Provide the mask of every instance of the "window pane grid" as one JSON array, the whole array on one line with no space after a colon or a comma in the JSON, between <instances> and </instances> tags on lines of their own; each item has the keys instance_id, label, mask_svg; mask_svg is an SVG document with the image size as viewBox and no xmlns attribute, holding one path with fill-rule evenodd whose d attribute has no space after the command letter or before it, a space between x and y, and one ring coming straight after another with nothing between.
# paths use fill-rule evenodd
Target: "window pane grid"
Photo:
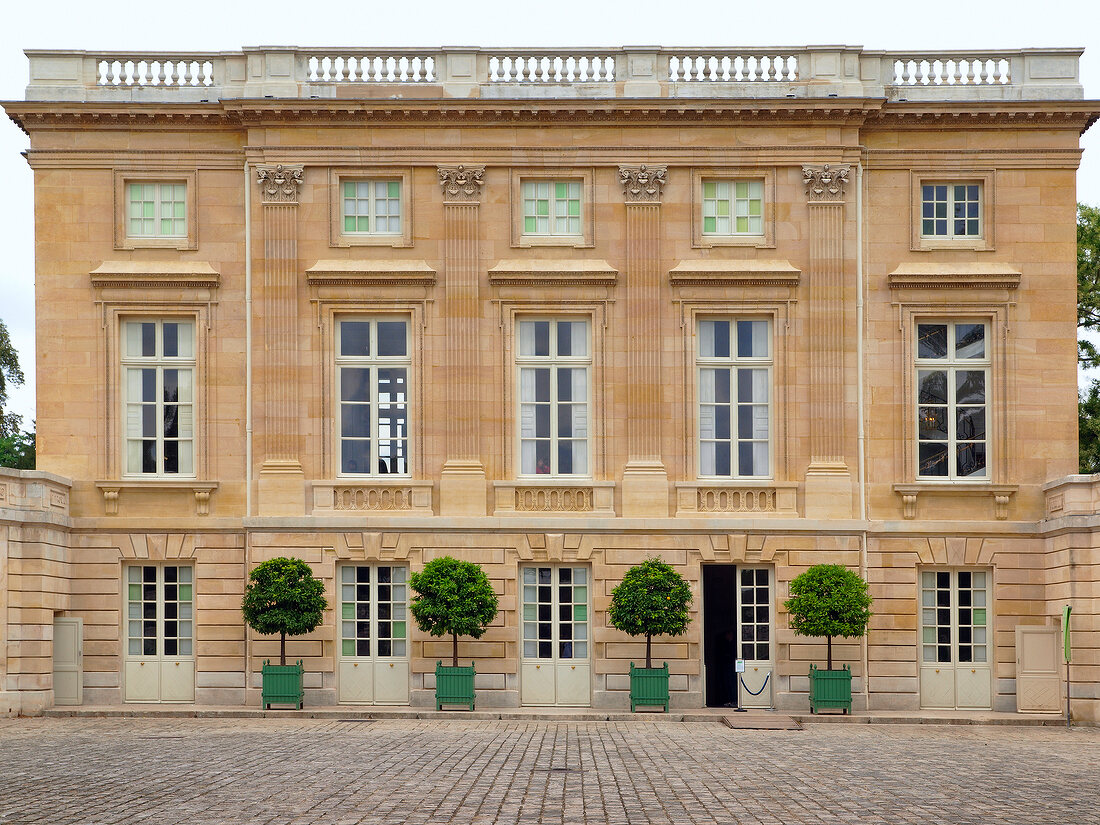
<instances>
[{"instance_id":1,"label":"window pane grid","mask_svg":"<svg viewBox=\"0 0 1100 825\"><path fill-rule=\"evenodd\" d=\"M401 658L407 655L407 637L408 629L407 606L406 568L401 566L348 565L340 568L341 626L341 656L351 658Z\"/></svg>"},{"instance_id":2,"label":"window pane grid","mask_svg":"<svg viewBox=\"0 0 1100 825\"><path fill-rule=\"evenodd\" d=\"M980 571L959 570L922 571L921 586L922 662L929 664L984 664L988 662L988 636L987 573Z\"/></svg>"},{"instance_id":3,"label":"window pane grid","mask_svg":"<svg viewBox=\"0 0 1100 825\"><path fill-rule=\"evenodd\" d=\"M522 569L523 605L523 658L537 660L564 660L587 659L588 631L588 582L587 569L580 567L526 567Z\"/></svg>"},{"instance_id":4,"label":"window pane grid","mask_svg":"<svg viewBox=\"0 0 1100 825\"><path fill-rule=\"evenodd\" d=\"M768 568L740 568L740 577L740 658L750 661L768 662L771 658L770 636L771 624L770 576Z\"/></svg>"},{"instance_id":5,"label":"window pane grid","mask_svg":"<svg viewBox=\"0 0 1100 825\"><path fill-rule=\"evenodd\" d=\"M704 235L763 235L763 181L756 179L743 180L716 180L703 182L702 214Z\"/></svg>"},{"instance_id":6,"label":"window pane grid","mask_svg":"<svg viewBox=\"0 0 1100 825\"><path fill-rule=\"evenodd\" d=\"M523 235L562 236L578 236L582 234L581 221L582 181L555 180L551 181L524 181L520 187L523 204Z\"/></svg>"},{"instance_id":7,"label":"window pane grid","mask_svg":"<svg viewBox=\"0 0 1100 825\"><path fill-rule=\"evenodd\" d=\"M129 237L187 237L187 225L186 184L152 182L148 183L130 183L128 187L127 233Z\"/></svg>"},{"instance_id":8,"label":"window pane grid","mask_svg":"<svg viewBox=\"0 0 1100 825\"><path fill-rule=\"evenodd\" d=\"M344 180L342 184L342 222L344 234L393 235L401 233L401 180L364 180L356 181Z\"/></svg>"},{"instance_id":9,"label":"window pane grid","mask_svg":"<svg viewBox=\"0 0 1100 825\"><path fill-rule=\"evenodd\" d=\"M167 566L145 565L127 567L127 655L135 657L154 656L192 656L194 651L193 570L188 566Z\"/></svg>"},{"instance_id":10,"label":"window pane grid","mask_svg":"<svg viewBox=\"0 0 1100 825\"><path fill-rule=\"evenodd\" d=\"M982 229L981 185L976 183L929 183L921 185L921 237L948 239L981 237Z\"/></svg>"}]
</instances>

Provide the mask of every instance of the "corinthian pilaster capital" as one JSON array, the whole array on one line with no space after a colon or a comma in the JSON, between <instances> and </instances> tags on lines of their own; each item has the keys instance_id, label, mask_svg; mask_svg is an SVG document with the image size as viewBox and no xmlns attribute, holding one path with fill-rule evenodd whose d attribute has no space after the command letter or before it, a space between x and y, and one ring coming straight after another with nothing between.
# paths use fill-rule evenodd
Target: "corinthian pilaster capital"
<instances>
[{"instance_id":1,"label":"corinthian pilaster capital","mask_svg":"<svg viewBox=\"0 0 1100 825\"><path fill-rule=\"evenodd\" d=\"M660 203L662 190L667 181L667 166L653 166L641 165L639 166L619 166L620 181L623 188L624 196L626 203Z\"/></svg>"},{"instance_id":2,"label":"corinthian pilaster capital","mask_svg":"<svg viewBox=\"0 0 1100 825\"><path fill-rule=\"evenodd\" d=\"M260 185L263 203L297 204L299 200L299 190L303 180L303 166L285 166L280 164L272 166L257 166L257 183Z\"/></svg>"},{"instance_id":3,"label":"corinthian pilaster capital","mask_svg":"<svg viewBox=\"0 0 1100 825\"><path fill-rule=\"evenodd\" d=\"M466 203L480 203L480 192L483 182L484 166L470 166L460 165L455 167L438 167L439 180L441 185L445 202Z\"/></svg>"},{"instance_id":4,"label":"corinthian pilaster capital","mask_svg":"<svg viewBox=\"0 0 1100 825\"><path fill-rule=\"evenodd\" d=\"M822 166L803 165L804 183L808 200L812 202L843 202L845 198L846 188L849 182L850 165L834 166L826 164Z\"/></svg>"}]
</instances>

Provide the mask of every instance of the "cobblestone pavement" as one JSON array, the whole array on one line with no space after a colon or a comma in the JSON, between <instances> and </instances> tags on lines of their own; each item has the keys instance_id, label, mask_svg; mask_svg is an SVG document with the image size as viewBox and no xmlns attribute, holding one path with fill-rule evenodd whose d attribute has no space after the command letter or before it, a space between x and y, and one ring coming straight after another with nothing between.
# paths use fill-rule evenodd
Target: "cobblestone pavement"
<instances>
[{"instance_id":1,"label":"cobblestone pavement","mask_svg":"<svg viewBox=\"0 0 1100 825\"><path fill-rule=\"evenodd\" d=\"M635 722L365 721L242 719L116 719L0 719L0 823L58 825L298 823L410 823L414 825L504 823L675 823L851 823L893 825L902 823L1100 825L1100 729L821 724L799 731L735 731L716 723Z\"/></svg>"}]
</instances>

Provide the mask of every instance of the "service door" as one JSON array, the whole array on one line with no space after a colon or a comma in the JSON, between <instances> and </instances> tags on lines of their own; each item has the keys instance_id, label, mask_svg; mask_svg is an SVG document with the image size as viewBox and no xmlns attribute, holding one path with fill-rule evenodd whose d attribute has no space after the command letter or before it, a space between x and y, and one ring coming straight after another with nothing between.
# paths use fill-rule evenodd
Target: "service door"
<instances>
[{"instance_id":1,"label":"service door","mask_svg":"<svg viewBox=\"0 0 1100 825\"><path fill-rule=\"evenodd\" d=\"M409 704L409 665L407 627L407 567L400 566L359 564L341 566L340 571L341 631L340 636L338 696L341 703L368 704Z\"/></svg>"},{"instance_id":2,"label":"service door","mask_svg":"<svg viewBox=\"0 0 1100 825\"><path fill-rule=\"evenodd\" d=\"M563 566L522 567L522 611L521 704L527 705L589 706L591 702L591 669L589 655L589 593L587 568Z\"/></svg>"},{"instance_id":3,"label":"service door","mask_svg":"<svg viewBox=\"0 0 1100 825\"><path fill-rule=\"evenodd\" d=\"M1061 686L1061 661L1060 628L1054 625L1040 626L1017 625L1016 633L1017 672L1016 676L1017 712L1062 712Z\"/></svg>"},{"instance_id":4,"label":"service door","mask_svg":"<svg viewBox=\"0 0 1100 825\"><path fill-rule=\"evenodd\" d=\"M193 567L177 565L136 565L126 568L126 654L124 664L124 697L126 702L193 702L195 685Z\"/></svg>"},{"instance_id":5,"label":"service door","mask_svg":"<svg viewBox=\"0 0 1100 825\"><path fill-rule=\"evenodd\" d=\"M82 618L56 617L54 621L53 652L53 685L55 705L82 705L82 643L83 633Z\"/></svg>"},{"instance_id":6,"label":"service door","mask_svg":"<svg viewBox=\"0 0 1100 825\"><path fill-rule=\"evenodd\" d=\"M989 574L984 571L954 570L923 570L921 574L921 630L922 636L920 677L921 707L945 709L991 709L991 670L989 662L989 619L988 594Z\"/></svg>"}]
</instances>

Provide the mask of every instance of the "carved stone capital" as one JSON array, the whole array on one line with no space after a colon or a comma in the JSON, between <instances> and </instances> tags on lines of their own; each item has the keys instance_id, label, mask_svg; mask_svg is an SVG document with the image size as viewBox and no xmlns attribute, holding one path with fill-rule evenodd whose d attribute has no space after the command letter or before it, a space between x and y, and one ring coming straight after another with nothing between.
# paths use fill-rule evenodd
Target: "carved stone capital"
<instances>
[{"instance_id":1,"label":"carved stone capital","mask_svg":"<svg viewBox=\"0 0 1100 825\"><path fill-rule=\"evenodd\" d=\"M849 182L850 165L832 166L826 164L822 166L803 166L804 183L808 200L812 202L843 202L845 198L846 188Z\"/></svg>"},{"instance_id":2,"label":"carved stone capital","mask_svg":"<svg viewBox=\"0 0 1100 825\"><path fill-rule=\"evenodd\" d=\"M273 166L263 166L257 167L257 182L260 186L264 203L298 204L299 190L303 180L303 166L285 166L280 164Z\"/></svg>"},{"instance_id":3,"label":"carved stone capital","mask_svg":"<svg viewBox=\"0 0 1100 825\"><path fill-rule=\"evenodd\" d=\"M468 166L460 165L456 167L438 167L439 180L441 185L445 202L472 203L480 203L480 190L483 183L484 166Z\"/></svg>"},{"instance_id":4,"label":"carved stone capital","mask_svg":"<svg viewBox=\"0 0 1100 825\"><path fill-rule=\"evenodd\" d=\"M637 167L631 166L619 166L620 182L623 187L625 202L630 203L659 203L661 199L662 189L667 182L667 166L652 166L642 165Z\"/></svg>"}]
</instances>

